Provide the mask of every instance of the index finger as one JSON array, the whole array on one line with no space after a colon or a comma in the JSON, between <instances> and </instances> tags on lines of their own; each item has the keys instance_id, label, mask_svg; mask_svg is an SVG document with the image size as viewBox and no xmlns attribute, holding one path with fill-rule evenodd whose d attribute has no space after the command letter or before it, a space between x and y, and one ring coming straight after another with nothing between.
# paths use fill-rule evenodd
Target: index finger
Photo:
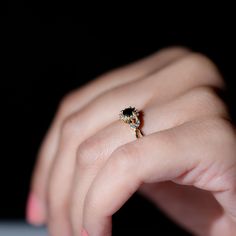
<instances>
[{"instance_id":1,"label":"index finger","mask_svg":"<svg viewBox=\"0 0 236 236\"><path fill-rule=\"evenodd\" d=\"M228 214L234 216L236 210L232 206L236 204L235 200L236 196L230 189L235 189L235 177L229 181L223 181L229 178L235 170L229 174L228 170L235 165L234 150L234 142L227 138L223 140L216 137L219 135L219 128L224 122L210 118L203 120L192 121L171 129L158 132L142 138L123 146L115 151L109 159L105 167L101 170L91 186L86 197L84 210L83 223L84 227L88 232L88 236L110 236L112 227L111 217L130 197L143 183L151 183L171 180L186 185L190 184L196 187L216 193L221 193L221 199L214 195ZM221 152L227 148L227 156ZM215 178L209 179L204 176L215 176ZM214 164L214 168L210 168L211 164ZM218 180L221 176L221 181ZM223 154L224 158L221 158ZM207 175L203 174L207 172Z\"/></svg>"}]
</instances>

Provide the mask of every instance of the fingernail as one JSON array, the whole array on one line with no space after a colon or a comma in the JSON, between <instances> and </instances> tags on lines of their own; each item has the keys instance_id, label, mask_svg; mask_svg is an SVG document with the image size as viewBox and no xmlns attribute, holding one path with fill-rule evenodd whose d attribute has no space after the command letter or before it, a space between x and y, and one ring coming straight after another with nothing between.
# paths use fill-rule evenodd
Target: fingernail
<instances>
[{"instance_id":1,"label":"fingernail","mask_svg":"<svg viewBox=\"0 0 236 236\"><path fill-rule=\"evenodd\" d=\"M86 230L84 229L82 229L82 233L81 231L82 236L89 236Z\"/></svg>"},{"instance_id":2,"label":"fingernail","mask_svg":"<svg viewBox=\"0 0 236 236\"><path fill-rule=\"evenodd\" d=\"M29 195L27 204L26 215L27 221L31 224L36 225L38 226L43 224L45 219L44 214L43 204L42 203L35 194L31 192Z\"/></svg>"}]
</instances>

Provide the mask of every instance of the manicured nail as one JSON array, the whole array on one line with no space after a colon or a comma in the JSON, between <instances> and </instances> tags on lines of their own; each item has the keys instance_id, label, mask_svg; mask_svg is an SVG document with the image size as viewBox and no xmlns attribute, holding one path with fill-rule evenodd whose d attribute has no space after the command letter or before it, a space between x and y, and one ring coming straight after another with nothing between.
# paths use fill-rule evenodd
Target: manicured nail
<instances>
[{"instance_id":1,"label":"manicured nail","mask_svg":"<svg viewBox=\"0 0 236 236\"><path fill-rule=\"evenodd\" d=\"M36 225L38 226L43 224L45 219L44 214L44 210L42 202L41 202L35 194L31 192L29 195L28 201L27 204L26 215L27 221L31 224Z\"/></svg>"},{"instance_id":2,"label":"manicured nail","mask_svg":"<svg viewBox=\"0 0 236 236\"><path fill-rule=\"evenodd\" d=\"M89 236L86 230L84 229L82 229L82 233L81 231L82 236Z\"/></svg>"}]
</instances>

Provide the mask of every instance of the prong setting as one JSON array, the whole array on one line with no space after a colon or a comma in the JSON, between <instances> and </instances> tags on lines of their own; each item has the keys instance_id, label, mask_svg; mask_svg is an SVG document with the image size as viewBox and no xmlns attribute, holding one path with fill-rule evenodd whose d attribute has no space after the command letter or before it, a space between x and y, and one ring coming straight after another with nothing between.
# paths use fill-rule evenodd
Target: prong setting
<instances>
[{"instance_id":1,"label":"prong setting","mask_svg":"<svg viewBox=\"0 0 236 236\"><path fill-rule=\"evenodd\" d=\"M120 119L124 121L125 123L129 124L132 129L136 130L140 125L139 114L138 110L133 107L129 106L131 107L129 107L125 109L120 112Z\"/></svg>"}]
</instances>

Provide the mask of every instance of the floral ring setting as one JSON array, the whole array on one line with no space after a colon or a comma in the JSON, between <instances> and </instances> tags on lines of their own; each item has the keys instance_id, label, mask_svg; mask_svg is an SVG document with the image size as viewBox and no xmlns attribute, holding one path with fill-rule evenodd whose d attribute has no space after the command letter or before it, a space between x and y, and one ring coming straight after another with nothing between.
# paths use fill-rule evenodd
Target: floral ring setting
<instances>
[{"instance_id":1,"label":"floral ring setting","mask_svg":"<svg viewBox=\"0 0 236 236\"><path fill-rule=\"evenodd\" d=\"M131 107L131 106L127 108L126 108L120 112L119 116L122 121L128 124L129 124L130 128L135 131L136 137L136 138L140 138L144 136L139 128L141 123L139 118L140 114L140 113L135 107Z\"/></svg>"}]
</instances>

